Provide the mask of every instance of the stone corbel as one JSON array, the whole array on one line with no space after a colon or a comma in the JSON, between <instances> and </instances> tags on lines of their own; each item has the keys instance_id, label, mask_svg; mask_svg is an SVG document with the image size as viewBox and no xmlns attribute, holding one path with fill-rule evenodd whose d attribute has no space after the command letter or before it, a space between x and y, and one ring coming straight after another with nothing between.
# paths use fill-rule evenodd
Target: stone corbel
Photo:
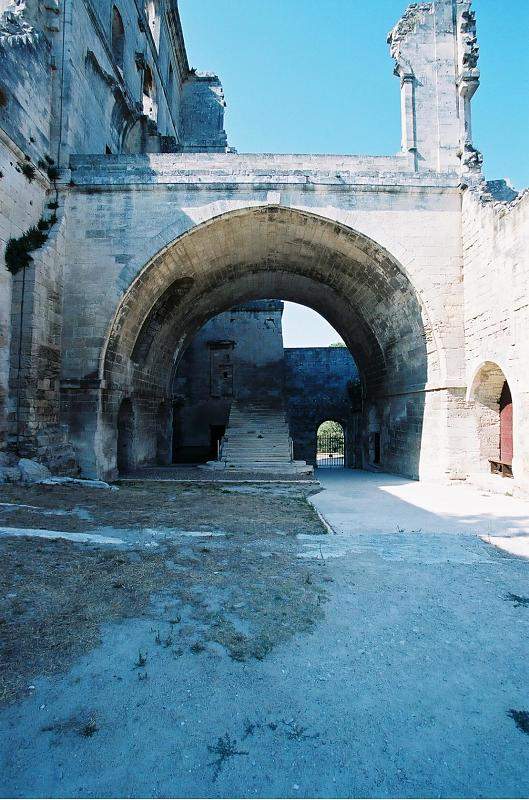
<instances>
[{"instance_id":1,"label":"stone corbel","mask_svg":"<svg viewBox=\"0 0 529 800\"><path fill-rule=\"evenodd\" d=\"M483 157L480 151L479 151L468 141L464 143L461 153L460 154L462 169L464 173L481 173L481 169L483 161Z\"/></svg>"},{"instance_id":2,"label":"stone corbel","mask_svg":"<svg viewBox=\"0 0 529 800\"><path fill-rule=\"evenodd\" d=\"M479 46L477 42L475 13L470 8L470 0L463 0L460 6L458 21L458 35L459 47L457 84L460 95L466 100L470 100L478 87L480 74L477 65L479 57Z\"/></svg>"}]
</instances>

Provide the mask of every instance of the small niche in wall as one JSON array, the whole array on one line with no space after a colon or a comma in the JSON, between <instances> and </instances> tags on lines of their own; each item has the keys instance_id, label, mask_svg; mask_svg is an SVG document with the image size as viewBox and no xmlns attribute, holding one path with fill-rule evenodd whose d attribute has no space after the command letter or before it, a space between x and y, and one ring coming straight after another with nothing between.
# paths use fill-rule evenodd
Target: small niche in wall
<instances>
[{"instance_id":1,"label":"small niche in wall","mask_svg":"<svg viewBox=\"0 0 529 800\"><path fill-rule=\"evenodd\" d=\"M7 92L4 87L0 86L0 108L4 108L7 107L8 103L8 97Z\"/></svg>"}]
</instances>

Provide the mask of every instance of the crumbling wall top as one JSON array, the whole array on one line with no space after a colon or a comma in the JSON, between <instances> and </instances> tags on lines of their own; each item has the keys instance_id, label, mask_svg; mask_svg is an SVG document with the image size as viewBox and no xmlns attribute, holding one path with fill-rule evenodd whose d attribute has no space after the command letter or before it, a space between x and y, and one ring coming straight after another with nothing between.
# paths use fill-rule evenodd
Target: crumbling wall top
<instances>
[{"instance_id":1,"label":"crumbling wall top","mask_svg":"<svg viewBox=\"0 0 529 800\"><path fill-rule=\"evenodd\" d=\"M395 71L395 75L414 74L410 63L403 53L403 45L410 33L414 33L418 25L424 22L427 14L431 14L433 10L433 4L430 2L422 2L420 3L414 3L408 6L403 15L388 34L387 41L390 47L390 53L396 62Z\"/></svg>"},{"instance_id":2,"label":"crumbling wall top","mask_svg":"<svg viewBox=\"0 0 529 800\"><path fill-rule=\"evenodd\" d=\"M39 0L14 0L8 3L0 15L0 46L4 47L9 46L13 47L21 45L30 46L35 44L40 36L39 27L40 18Z\"/></svg>"}]
</instances>

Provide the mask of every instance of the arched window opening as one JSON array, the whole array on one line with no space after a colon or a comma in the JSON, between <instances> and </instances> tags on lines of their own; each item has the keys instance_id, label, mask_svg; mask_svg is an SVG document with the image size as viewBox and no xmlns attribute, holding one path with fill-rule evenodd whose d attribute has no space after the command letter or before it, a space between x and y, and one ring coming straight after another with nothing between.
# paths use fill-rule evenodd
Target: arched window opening
<instances>
[{"instance_id":1,"label":"arched window opening","mask_svg":"<svg viewBox=\"0 0 529 800\"><path fill-rule=\"evenodd\" d=\"M113 6L112 17L112 24L111 41L112 53L118 67L123 70L124 63L125 41L125 34L124 27L121 15L116 6Z\"/></svg>"},{"instance_id":2,"label":"arched window opening","mask_svg":"<svg viewBox=\"0 0 529 800\"><path fill-rule=\"evenodd\" d=\"M168 73L167 85L167 89L169 101L171 108L173 103L174 97L174 72L173 67L171 62L169 62Z\"/></svg>"},{"instance_id":3,"label":"arched window opening","mask_svg":"<svg viewBox=\"0 0 529 800\"><path fill-rule=\"evenodd\" d=\"M145 65L143 73L143 112L150 120L157 121L156 88L152 72L149 66Z\"/></svg>"},{"instance_id":4,"label":"arched window opening","mask_svg":"<svg viewBox=\"0 0 529 800\"><path fill-rule=\"evenodd\" d=\"M341 424L333 420L326 420L318 426L317 435L317 449L316 464L318 468L339 468L345 466L345 439L344 430Z\"/></svg>"},{"instance_id":5,"label":"arched window opening","mask_svg":"<svg viewBox=\"0 0 529 800\"><path fill-rule=\"evenodd\" d=\"M157 50L159 49L160 31L160 17L158 8L158 4L156 0L145 0L144 8L150 30Z\"/></svg>"},{"instance_id":6,"label":"arched window opening","mask_svg":"<svg viewBox=\"0 0 529 800\"><path fill-rule=\"evenodd\" d=\"M134 413L132 403L130 399L126 398L121 403L118 414L117 427L117 466L119 474L124 474L128 472L135 466L134 459Z\"/></svg>"},{"instance_id":7,"label":"arched window opening","mask_svg":"<svg viewBox=\"0 0 529 800\"><path fill-rule=\"evenodd\" d=\"M513 437L513 405L510 387L503 372L495 362L485 362L479 370L471 386L470 399L475 413L477 455L474 460L475 466L481 472L490 472L507 477L513 477L512 465L514 452Z\"/></svg>"}]
</instances>

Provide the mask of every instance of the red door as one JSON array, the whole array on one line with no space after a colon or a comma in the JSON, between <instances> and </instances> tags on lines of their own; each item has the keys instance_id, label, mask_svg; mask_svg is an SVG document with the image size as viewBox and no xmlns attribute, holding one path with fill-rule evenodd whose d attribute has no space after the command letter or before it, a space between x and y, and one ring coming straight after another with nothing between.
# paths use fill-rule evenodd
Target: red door
<instances>
[{"instance_id":1,"label":"red door","mask_svg":"<svg viewBox=\"0 0 529 800\"><path fill-rule=\"evenodd\" d=\"M511 393L507 382L505 380L500 397L500 461L512 466L513 450L513 414Z\"/></svg>"}]
</instances>

